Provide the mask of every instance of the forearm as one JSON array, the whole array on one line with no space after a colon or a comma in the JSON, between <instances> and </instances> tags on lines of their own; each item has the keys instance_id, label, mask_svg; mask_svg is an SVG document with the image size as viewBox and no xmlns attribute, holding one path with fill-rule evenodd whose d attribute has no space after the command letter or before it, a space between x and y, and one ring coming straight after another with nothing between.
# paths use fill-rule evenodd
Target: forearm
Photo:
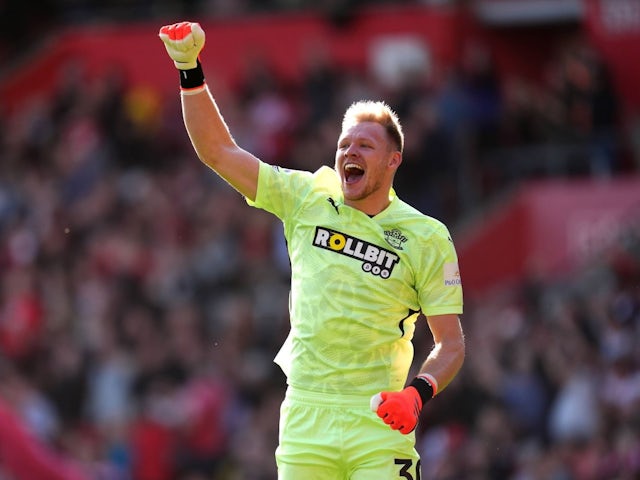
<instances>
[{"instance_id":1,"label":"forearm","mask_svg":"<svg viewBox=\"0 0 640 480\"><path fill-rule=\"evenodd\" d=\"M205 43L205 34L199 23L185 22L160 27L159 36L179 72L183 119L193 147L200 160L215 171L233 187L249 199L255 200L260 162L256 157L242 149L235 143L213 97L206 86L204 73L199 60L199 54Z\"/></svg>"},{"instance_id":2,"label":"forearm","mask_svg":"<svg viewBox=\"0 0 640 480\"><path fill-rule=\"evenodd\" d=\"M181 94L181 100L184 123L194 149L199 159L229 183L232 187L251 200L255 200L259 167L259 162L255 157L238 146L233 139L228 127L223 118L214 99L207 88L197 93Z\"/></svg>"},{"instance_id":3,"label":"forearm","mask_svg":"<svg viewBox=\"0 0 640 480\"><path fill-rule=\"evenodd\" d=\"M371 409L387 424L393 429L405 434L412 432L417 424L422 408L430 399L450 383L462 366L465 354L464 342L461 329L454 315L434 320L434 324L446 327L435 329L436 344L424 362L417 376L401 391L387 392L381 392L371 397Z\"/></svg>"},{"instance_id":4,"label":"forearm","mask_svg":"<svg viewBox=\"0 0 640 480\"><path fill-rule=\"evenodd\" d=\"M460 320L457 314L447 314L428 317L427 320L434 339L434 346L428 356L422 364L420 369L420 373L431 375L435 380L437 384L436 393L440 392L446 388L454 378L462 366L465 356L465 340Z\"/></svg>"},{"instance_id":5,"label":"forearm","mask_svg":"<svg viewBox=\"0 0 640 480\"><path fill-rule=\"evenodd\" d=\"M238 148L234 141L226 124L209 90L205 88L197 93L181 94L181 103L184 123L194 149L202 162L215 169L223 157L224 151Z\"/></svg>"},{"instance_id":6,"label":"forearm","mask_svg":"<svg viewBox=\"0 0 640 480\"><path fill-rule=\"evenodd\" d=\"M463 364L465 356L465 348L464 339L443 343L441 342L436 344L420 367L419 374L426 374L432 376L435 380L437 384L437 391L438 393L445 389L455 377L461 368Z\"/></svg>"}]
</instances>

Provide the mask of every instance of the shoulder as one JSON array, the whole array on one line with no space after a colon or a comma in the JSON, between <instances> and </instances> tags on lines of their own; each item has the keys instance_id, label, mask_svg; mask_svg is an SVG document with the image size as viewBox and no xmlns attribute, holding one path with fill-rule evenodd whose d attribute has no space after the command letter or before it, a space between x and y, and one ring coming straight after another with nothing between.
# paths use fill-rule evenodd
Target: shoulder
<instances>
[{"instance_id":1,"label":"shoulder","mask_svg":"<svg viewBox=\"0 0 640 480\"><path fill-rule=\"evenodd\" d=\"M441 221L433 217L423 213L414 207L396 197L395 199L396 205L393 213L396 220L406 229L410 231L415 235L422 238L437 236L446 238L450 238L448 227Z\"/></svg>"},{"instance_id":2,"label":"shoulder","mask_svg":"<svg viewBox=\"0 0 640 480\"><path fill-rule=\"evenodd\" d=\"M302 212L308 210L310 205L318 204L322 198L324 202L327 197L339 198L340 186L339 178L333 169L324 166L313 172L303 170L291 169L265 163L261 163L256 201L246 200L251 205L263 209L275 214L280 219L289 221Z\"/></svg>"},{"instance_id":3,"label":"shoulder","mask_svg":"<svg viewBox=\"0 0 640 480\"><path fill-rule=\"evenodd\" d=\"M336 197L341 197L340 180L335 170L326 166L322 166L317 170L313 172L301 172L298 180L303 187L304 196L309 200L313 197L319 197L324 200L327 196Z\"/></svg>"},{"instance_id":4,"label":"shoulder","mask_svg":"<svg viewBox=\"0 0 640 480\"><path fill-rule=\"evenodd\" d=\"M329 188L333 189L337 186L339 189L339 179L335 170L324 165L314 172L303 170L293 169L269 164L262 162L260 174L265 178L279 178L281 182L305 184L315 188Z\"/></svg>"},{"instance_id":5,"label":"shoulder","mask_svg":"<svg viewBox=\"0 0 640 480\"><path fill-rule=\"evenodd\" d=\"M312 174L313 182L318 189L324 189L333 192L340 187L340 181L339 177L337 173L334 169L327 166L322 166Z\"/></svg>"}]
</instances>

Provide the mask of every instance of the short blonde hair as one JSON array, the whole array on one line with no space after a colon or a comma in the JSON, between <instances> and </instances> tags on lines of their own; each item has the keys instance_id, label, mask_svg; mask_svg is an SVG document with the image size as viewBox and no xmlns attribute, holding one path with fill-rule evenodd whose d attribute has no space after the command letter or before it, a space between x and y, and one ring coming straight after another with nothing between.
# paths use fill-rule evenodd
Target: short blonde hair
<instances>
[{"instance_id":1,"label":"short blonde hair","mask_svg":"<svg viewBox=\"0 0 640 480\"><path fill-rule=\"evenodd\" d=\"M383 126L391 139L396 145L399 151L402 152L404 147L404 136L402 128L397 115L388 104L382 101L362 100L353 103L349 106L344 115L342 123L343 132L348 127L354 124L362 122L374 122Z\"/></svg>"}]
</instances>

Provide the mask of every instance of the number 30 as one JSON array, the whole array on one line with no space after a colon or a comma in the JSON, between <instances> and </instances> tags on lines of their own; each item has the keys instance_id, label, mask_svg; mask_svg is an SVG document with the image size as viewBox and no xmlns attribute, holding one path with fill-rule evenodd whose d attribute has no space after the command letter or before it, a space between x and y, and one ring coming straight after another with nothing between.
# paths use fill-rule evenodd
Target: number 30
<instances>
[{"instance_id":1,"label":"number 30","mask_svg":"<svg viewBox=\"0 0 640 480\"><path fill-rule=\"evenodd\" d=\"M411 459L395 459L395 464L402 466L399 472L400 476L408 480L421 480L421 469L420 460L417 461L416 466L416 475L415 479L411 474L409 470L412 466L413 462Z\"/></svg>"}]
</instances>

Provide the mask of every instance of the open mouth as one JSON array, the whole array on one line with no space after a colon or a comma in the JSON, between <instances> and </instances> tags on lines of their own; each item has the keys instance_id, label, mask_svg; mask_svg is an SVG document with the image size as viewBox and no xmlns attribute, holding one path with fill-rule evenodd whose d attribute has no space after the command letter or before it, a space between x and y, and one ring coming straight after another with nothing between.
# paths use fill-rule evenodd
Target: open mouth
<instances>
[{"instance_id":1,"label":"open mouth","mask_svg":"<svg viewBox=\"0 0 640 480\"><path fill-rule=\"evenodd\" d=\"M344 167L344 177L347 184L355 183L363 177L364 173L364 169L358 165L351 163L347 163Z\"/></svg>"}]
</instances>

